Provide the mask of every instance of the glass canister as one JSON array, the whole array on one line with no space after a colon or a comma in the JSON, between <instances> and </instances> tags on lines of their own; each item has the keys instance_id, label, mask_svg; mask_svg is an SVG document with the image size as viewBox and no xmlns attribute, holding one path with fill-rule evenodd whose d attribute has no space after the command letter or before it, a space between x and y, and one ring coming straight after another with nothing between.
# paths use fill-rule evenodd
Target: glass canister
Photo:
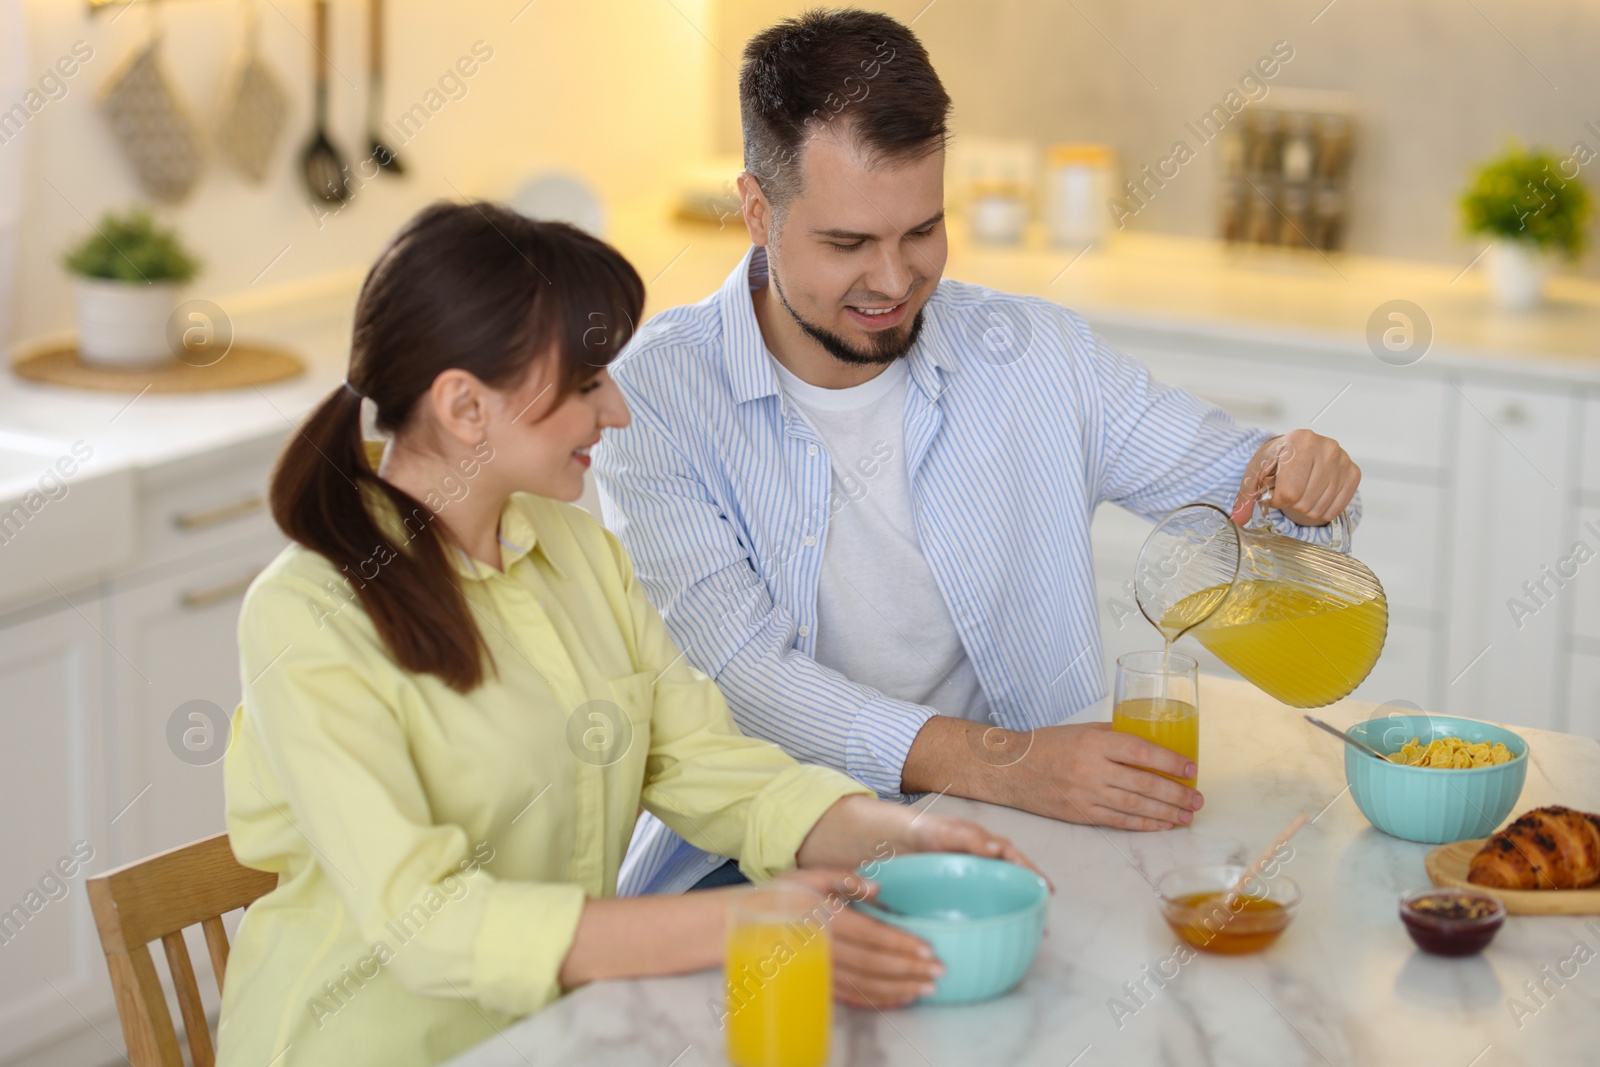
<instances>
[{"instance_id":1,"label":"glass canister","mask_svg":"<svg viewBox=\"0 0 1600 1067\"><path fill-rule=\"evenodd\" d=\"M1113 197L1115 156L1107 145L1088 143L1068 143L1054 146L1046 156L1045 212L1050 240L1057 245L1079 247L1102 240L1109 227L1108 201Z\"/></svg>"}]
</instances>

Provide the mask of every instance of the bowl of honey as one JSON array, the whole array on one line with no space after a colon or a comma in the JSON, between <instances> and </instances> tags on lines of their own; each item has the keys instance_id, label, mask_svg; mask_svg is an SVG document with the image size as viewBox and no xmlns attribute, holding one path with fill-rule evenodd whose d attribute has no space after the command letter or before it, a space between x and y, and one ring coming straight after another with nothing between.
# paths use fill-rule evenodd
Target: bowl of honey
<instances>
[{"instance_id":1,"label":"bowl of honey","mask_svg":"<svg viewBox=\"0 0 1600 1067\"><path fill-rule=\"evenodd\" d=\"M1182 941L1200 951L1229 955L1252 953L1265 949L1285 931L1302 896L1298 884L1286 877L1247 879L1238 894L1230 896L1230 891L1247 869L1241 865L1211 865L1180 868L1164 874L1157 884L1164 919Z\"/></svg>"}]
</instances>

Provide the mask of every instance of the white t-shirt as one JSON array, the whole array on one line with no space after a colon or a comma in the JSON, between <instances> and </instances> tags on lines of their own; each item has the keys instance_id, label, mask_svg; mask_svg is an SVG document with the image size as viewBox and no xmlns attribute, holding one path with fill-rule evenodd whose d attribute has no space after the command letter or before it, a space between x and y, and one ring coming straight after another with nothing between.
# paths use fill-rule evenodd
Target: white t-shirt
<instances>
[{"instance_id":1,"label":"white t-shirt","mask_svg":"<svg viewBox=\"0 0 1600 1067\"><path fill-rule=\"evenodd\" d=\"M782 387L820 437L830 456L833 475L817 602L816 661L891 698L927 705L946 715L988 722L988 704L921 549L912 510L904 444L904 410L909 371L901 359L863 385L829 390L805 383L773 359Z\"/></svg>"}]
</instances>

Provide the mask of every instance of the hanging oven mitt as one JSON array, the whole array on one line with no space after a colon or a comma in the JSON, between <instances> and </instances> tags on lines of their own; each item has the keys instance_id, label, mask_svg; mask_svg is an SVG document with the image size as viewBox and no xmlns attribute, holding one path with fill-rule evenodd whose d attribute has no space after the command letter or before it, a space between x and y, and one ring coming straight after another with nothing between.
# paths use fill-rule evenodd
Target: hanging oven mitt
<instances>
[{"instance_id":1,"label":"hanging oven mitt","mask_svg":"<svg viewBox=\"0 0 1600 1067\"><path fill-rule=\"evenodd\" d=\"M288 111L288 96L280 80L263 58L258 46L256 10L253 3L247 3L244 46L220 105L218 119L217 145L223 155L247 178L259 184L264 178L273 152L283 131Z\"/></svg>"},{"instance_id":2,"label":"hanging oven mitt","mask_svg":"<svg viewBox=\"0 0 1600 1067\"><path fill-rule=\"evenodd\" d=\"M200 174L202 161L198 128L166 76L160 61L159 35L130 57L120 71L111 77L101 91L100 106L110 122L122 150L146 193L156 200L174 204L189 195Z\"/></svg>"}]
</instances>

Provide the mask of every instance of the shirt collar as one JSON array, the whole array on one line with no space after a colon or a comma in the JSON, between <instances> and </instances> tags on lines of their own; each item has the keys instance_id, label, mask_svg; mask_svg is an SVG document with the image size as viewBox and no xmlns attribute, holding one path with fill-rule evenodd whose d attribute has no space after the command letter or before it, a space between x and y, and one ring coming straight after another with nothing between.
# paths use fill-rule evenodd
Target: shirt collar
<instances>
[{"instance_id":1,"label":"shirt collar","mask_svg":"<svg viewBox=\"0 0 1600 1067\"><path fill-rule=\"evenodd\" d=\"M752 293L769 283L766 247L753 245L726 279L718 293L723 320L724 358L735 402L740 403L780 394L781 386L762 336L753 306ZM936 323L938 291L926 306L923 332L906 359L912 380L930 401L936 401L943 390L942 377L947 368L937 353L938 346L929 335L939 333Z\"/></svg>"},{"instance_id":2,"label":"shirt collar","mask_svg":"<svg viewBox=\"0 0 1600 1067\"><path fill-rule=\"evenodd\" d=\"M503 506L498 525L498 538L502 551L502 570L498 571L486 563L476 560L452 542L445 541L446 555L460 577L476 580L491 577L498 573L508 574L515 563L536 549L558 576L564 576L562 570L539 539L536 528L518 499L529 494L513 493ZM362 488L369 512L394 545L399 546L409 543L413 535L386 494L370 483L363 483ZM375 470L384 448L384 441L363 441L369 463Z\"/></svg>"}]
</instances>

